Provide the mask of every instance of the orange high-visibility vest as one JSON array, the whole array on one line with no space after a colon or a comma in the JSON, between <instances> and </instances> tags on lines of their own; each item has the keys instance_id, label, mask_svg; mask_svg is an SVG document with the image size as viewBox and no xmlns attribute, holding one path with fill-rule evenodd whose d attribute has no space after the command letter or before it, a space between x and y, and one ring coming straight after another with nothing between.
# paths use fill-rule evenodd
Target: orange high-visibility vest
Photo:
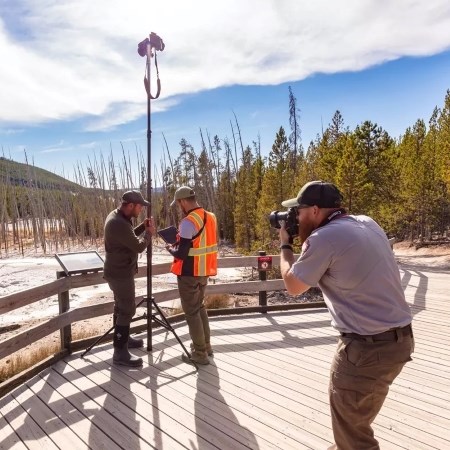
<instances>
[{"instance_id":1,"label":"orange high-visibility vest","mask_svg":"<svg viewBox=\"0 0 450 450\"><path fill-rule=\"evenodd\" d=\"M213 213L206 211L202 208L198 208L188 213L184 220L188 220L192 222L196 230L196 234L203 228L200 234L192 241L188 256L185 261L175 258L170 271L176 275L195 276L212 276L217 274L217 255L218 251L217 242L217 224L216 217ZM206 216L206 224L203 223Z\"/></svg>"}]
</instances>

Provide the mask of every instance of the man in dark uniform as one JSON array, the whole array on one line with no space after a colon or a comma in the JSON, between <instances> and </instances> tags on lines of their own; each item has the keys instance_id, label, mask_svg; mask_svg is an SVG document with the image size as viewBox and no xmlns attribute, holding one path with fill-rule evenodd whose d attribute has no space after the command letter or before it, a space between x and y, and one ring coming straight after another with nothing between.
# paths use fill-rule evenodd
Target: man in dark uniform
<instances>
[{"instance_id":1,"label":"man in dark uniform","mask_svg":"<svg viewBox=\"0 0 450 450\"><path fill-rule=\"evenodd\" d=\"M414 347L414 340L411 325L412 317L402 289L399 271L389 241L380 226L370 217L362 215L348 215L341 206L342 196L335 185L321 181L313 181L303 186L297 197L282 202L283 206L297 209L302 253L296 262L292 247L289 243L289 236L283 225L280 230L281 253L280 258L281 274L289 293L295 295L301 294L312 286L320 286L332 319L331 325L341 334L331 368L329 393L333 431L335 442L329 449L379 450L379 446L371 426L382 406L391 384L411 357Z\"/></svg>"},{"instance_id":2,"label":"man in dark uniform","mask_svg":"<svg viewBox=\"0 0 450 450\"><path fill-rule=\"evenodd\" d=\"M129 336L131 321L136 311L135 296L135 283L134 278L138 268L137 264L138 254L145 250L151 242L151 237L155 231L152 219L147 219L134 229L131 220L139 216L144 206L151 204L145 200L139 191L128 191L123 194L121 206L110 213L105 221L104 236L106 254L104 268L104 278L113 292L115 301L113 318L114 326L114 349L113 362L116 364L135 367L142 365L142 358L132 357L127 348L138 348L143 346L143 340L133 338Z\"/></svg>"}]
</instances>

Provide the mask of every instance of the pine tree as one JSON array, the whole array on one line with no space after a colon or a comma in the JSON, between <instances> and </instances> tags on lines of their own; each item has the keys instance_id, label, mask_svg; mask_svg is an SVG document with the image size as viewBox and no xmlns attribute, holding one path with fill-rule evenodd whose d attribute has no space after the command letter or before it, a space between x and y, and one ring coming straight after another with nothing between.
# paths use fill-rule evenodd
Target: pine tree
<instances>
[{"instance_id":1,"label":"pine tree","mask_svg":"<svg viewBox=\"0 0 450 450\"><path fill-rule=\"evenodd\" d=\"M368 214L376 217L379 210L379 205L390 200L391 192L391 174L389 156L388 158L389 150L394 144L394 142L387 132L377 125L369 121L365 121L362 125L358 125L355 130L356 144L357 145L367 172L367 186L372 186L371 192L367 192L367 198L366 211Z\"/></svg>"},{"instance_id":2,"label":"pine tree","mask_svg":"<svg viewBox=\"0 0 450 450\"><path fill-rule=\"evenodd\" d=\"M297 105L297 100L292 91L291 86L289 86L289 121L291 130L291 134L289 136L289 142L291 150L291 159L290 163L293 170L295 173L298 162L301 164L304 157L301 142L300 117L300 111Z\"/></svg>"},{"instance_id":3,"label":"pine tree","mask_svg":"<svg viewBox=\"0 0 450 450\"><path fill-rule=\"evenodd\" d=\"M273 241L275 237L275 233L270 230L268 216L271 211L280 209L282 201L286 199L291 191L293 183L293 171L289 164L291 153L285 133L284 128L280 127L268 159L268 164L263 178L261 194L258 204L257 215L257 222L258 244L264 247L273 246Z\"/></svg>"},{"instance_id":4,"label":"pine tree","mask_svg":"<svg viewBox=\"0 0 450 450\"><path fill-rule=\"evenodd\" d=\"M369 195L373 188L371 183L368 179L368 171L365 165L360 152L356 143L356 138L354 134L349 133L339 137L340 143L343 147L342 157L339 161L337 168L336 183L344 197L344 201L349 213L358 214L365 213L366 205Z\"/></svg>"}]
</instances>

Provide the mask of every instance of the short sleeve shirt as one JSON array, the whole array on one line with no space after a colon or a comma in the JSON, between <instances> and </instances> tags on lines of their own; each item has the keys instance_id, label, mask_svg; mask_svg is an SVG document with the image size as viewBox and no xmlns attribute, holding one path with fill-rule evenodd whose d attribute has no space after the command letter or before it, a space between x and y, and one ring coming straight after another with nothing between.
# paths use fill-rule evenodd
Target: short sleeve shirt
<instances>
[{"instance_id":1,"label":"short sleeve shirt","mask_svg":"<svg viewBox=\"0 0 450 450\"><path fill-rule=\"evenodd\" d=\"M412 317L402 289L399 270L387 237L381 227L371 217L346 215L335 219L314 231L304 243L300 257L292 266L291 272L299 279L310 286L319 286L323 293L324 299L332 317L332 326L341 332L352 332L365 335L377 334L392 328L404 326L411 323Z\"/></svg>"},{"instance_id":2,"label":"short sleeve shirt","mask_svg":"<svg viewBox=\"0 0 450 450\"><path fill-rule=\"evenodd\" d=\"M179 234L181 238L185 238L190 239L197 233L195 226L192 221L185 218L180 222L179 229Z\"/></svg>"}]
</instances>

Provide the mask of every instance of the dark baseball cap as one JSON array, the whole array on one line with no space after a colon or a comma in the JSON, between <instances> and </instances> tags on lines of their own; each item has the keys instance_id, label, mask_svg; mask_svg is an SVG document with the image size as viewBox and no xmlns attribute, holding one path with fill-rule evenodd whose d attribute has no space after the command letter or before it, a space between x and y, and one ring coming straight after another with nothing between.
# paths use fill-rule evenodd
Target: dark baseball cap
<instances>
[{"instance_id":1,"label":"dark baseball cap","mask_svg":"<svg viewBox=\"0 0 450 450\"><path fill-rule=\"evenodd\" d=\"M122 196L122 202L125 203L142 204L140 205L149 206L151 202L146 201L140 192L136 190L129 190L131 191L126 191Z\"/></svg>"},{"instance_id":2,"label":"dark baseball cap","mask_svg":"<svg viewBox=\"0 0 450 450\"><path fill-rule=\"evenodd\" d=\"M305 184L301 189L296 197L282 202L282 206L287 207L312 206L316 205L321 208L329 208L340 207L343 197L339 190L334 184L322 181L312 181Z\"/></svg>"},{"instance_id":3,"label":"dark baseball cap","mask_svg":"<svg viewBox=\"0 0 450 450\"><path fill-rule=\"evenodd\" d=\"M178 200L189 198L195 196L195 192L191 187L187 186L181 186L175 191L174 198L170 206L173 207L176 203L177 199Z\"/></svg>"}]
</instances>

